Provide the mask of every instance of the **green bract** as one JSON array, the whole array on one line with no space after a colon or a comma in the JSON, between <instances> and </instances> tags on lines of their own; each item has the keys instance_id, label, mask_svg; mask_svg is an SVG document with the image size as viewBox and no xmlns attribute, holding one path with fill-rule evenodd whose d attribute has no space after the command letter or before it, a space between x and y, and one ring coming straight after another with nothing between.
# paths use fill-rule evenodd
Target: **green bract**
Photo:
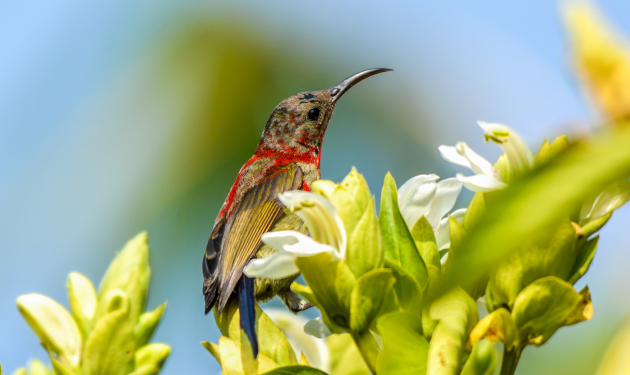
<instances>
[{"instance_id":1,"label":"green bract","mask_svg":"<svg viewBox=\"0 0 630 375\"><path fill-rule=\"evenodd\" d=\"M20 296L17 301L18 310L37 335L50 356L54 372L58 375L133 375L158 374L171 349L165 344L148 344L165 308L165 303L152 312L143 313L147 297L150 277L148 238L146 233L141 233L129 242L111 264L102 282L98 295L89 279L76 272L70 273L67 284L70 312L56 302L45 296L34 294ZM25 373L36 375L48 373L40 362L31 362Z\"/></svg>"}]
</instances>

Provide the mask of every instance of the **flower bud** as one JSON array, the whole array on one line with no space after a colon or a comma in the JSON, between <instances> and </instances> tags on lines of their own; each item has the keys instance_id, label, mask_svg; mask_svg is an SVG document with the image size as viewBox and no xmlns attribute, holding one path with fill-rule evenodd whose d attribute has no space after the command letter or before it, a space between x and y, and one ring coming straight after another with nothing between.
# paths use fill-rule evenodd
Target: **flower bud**
<instances>
[{"instance_id":1,"label":"flower bud","mask_svg":"<svg viewBox=\"0 0 630 375\"><path fill-rule=\"evenodd\" d=\"M71 367L76 367L80 364L82 344L81 334L77 325L69 312L55 301L45 296L37 294L30 294L21 296L17 300L17 307L23 317L35 332L46 349L56 354L63 363Z\"/></svg>"},{"instance_id":2,"label":"flower bud","mask_svg":"<svg viewBox=\"0 0 630 375\"><path fill-rule=\"evenodd\" d=\"M97 303L97 298L95 290L90 280L76 272L69 274L67 285L68 295L70 310L75 319L84 339L87 339L94 325L94 319Z\"/></svg>"},{"instance_id":3,"label":"flower bud","mask_svg":"<svg viewBox=\"0 0 630 375\"><path fill-rule=\"evenodd\" d=\"M129 375L155 375L159 373L163 365L170 353L171 348L167 345L159 343L155 343L153 344L147 345L139 349L135 354L135 370Z\"/></svg>"},{"instance_id":4,"label":"flower bud","mask_svg":"<svg viewBox=\"0 0 630 375\"><path fill-rule=\"evenodd\" d=\"M149 263L148 235L144 232L138 235L127 243L123 249L110 265L100 285L98 295L100 305L100 301L110 290L123 290L131 302L130 309L130 317L133 322L136 322L145 307L151 273Z\"/></svg>"}]
</instances>

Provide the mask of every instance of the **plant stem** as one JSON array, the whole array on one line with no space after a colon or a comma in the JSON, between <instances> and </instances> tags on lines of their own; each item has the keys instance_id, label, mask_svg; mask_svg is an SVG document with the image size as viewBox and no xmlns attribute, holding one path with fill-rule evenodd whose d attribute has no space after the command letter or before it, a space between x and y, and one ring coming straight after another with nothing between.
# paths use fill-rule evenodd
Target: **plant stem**
<instances>
[{"instance_id":1,"label":"plant stem","mask_svg":"<svg viewBox=\"0 0 630 375\"><path fill-rule=\"evenodd\" d=\"M365 362L373 374L376 374L376 360L379 353L380 349L377 343L372 334L369 330L367 330L362 332L352 333L352 337L355 343Z\"/></svg>"},{"instance_id":2,"label":"plant stem","mask_svg":"<svg viewBox=\"0 0 630 375\"><path fill-rule=\"evenodd\" d=\"M514 375L519 360L522 352L524 348L522 347L516 347L509 351L504 348L504 352L502 361L502 365L500 375Z\"/></svg>"}]
</instances>

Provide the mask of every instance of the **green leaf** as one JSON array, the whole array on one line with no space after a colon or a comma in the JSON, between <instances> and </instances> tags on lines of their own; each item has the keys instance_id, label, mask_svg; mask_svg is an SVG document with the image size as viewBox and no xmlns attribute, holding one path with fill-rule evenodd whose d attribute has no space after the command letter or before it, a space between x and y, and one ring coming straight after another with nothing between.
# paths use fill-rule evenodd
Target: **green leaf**
<instances>
[{"instance_id":1,"label":"green leaf","mask_svg":"<svg viewBox=\"0 0 630 375\"><path fill-rule=\"evenodd\" d=\"M110 290L121 290L125 292L131 301L130 308L130 320L135 323L144 309L145 308L150 278L148 236L146 232L142 232L127 243L123 249L110 265L100 285L98 295L100 305L100 301ZM99 312L101 308L97 307L97 319L100 318Z\"/></svg>"},{"instance_id":2,"label":"green leaf","mask_svg":"<svg viewBox=\"0 0 630 375\"><path fill-rule=\"evenodd\" d=\"M70 310L79 328L84 339L87 339L94 325L94 319L97 303L97 298L95 290L90 280L84 276L73 271L68 278L67 286Z\"/></svg>"},{"instance_id":3,"label":"green leaf","mask_svg":"<svg viewBox=\"0 0 630 375\"><path fill-rule=\"evenodd\" d=\"M387 262L386 266L391 269L395 279L394 288L393 288L396 295L399 306L403 310L418 314L422 305L422 289L413 276L396 264Z\"/></svg>"},{"instance_id":4,"label":"green leaf","mask_svg":"<svg viewBox=\"0 0 630 375\"><path fill-rule=\"evenodd\" d=\"M385 178L381 196L381 202L379 218L379 224L382 235L384 250L384 258L389 261L398 264L412 275L421 286L426 286L428 279L428 273L425 264L416 247L415 242L399 210L396 185L392 176L388 173Z\"/></svg>"},{"instance_id":5,"label":"green leaf","mask_svg":"<svg viewBox=\"0 0 630 375\"><path fill-rule=\"evenodd\" d=\"M130 319L130 300L124 293L112 289L108 294L108 302L107 313L100 319L96 323L93 330L85 344L82 365L83 370L86 374L95 375L128 374L132 372L134 365L135 343L133 331L133 325Z\"/></svg>"},{"instance_id":6,"label":"green leaf","mask_svg":"<svg viewBox=\"0 0 630 375\"><path fill-rule=\"evenodd\" d=\"M280 367L268 372L264 373L264 375L326 375L326 373L318 369L306 366L297 365L295 366L290 366Z\"/></svg>"},{"instance_id":7,"label":"green leaf","mask_svg":"<svg viewBox=\"0 0 630 375\"><path fill-rule=\"evenodd\" d=\"M355 344L350 334L335 334L326 338L326 344L329 349L330 355L330 375L370 375L370 372Z\"/></svg>"},{"instance_id":8,"label":"green leaf","mask_svg":"<svg viewBox=\"0 0 630 375\"><path fill-rule=\"evenodd\" d=\"M520 292L513 306L512 316L519 332L519 337L522 342L538 346L544 344L560 327L577 323L592 318L592 305L588 288L579 293L574 290L571 284L556 277L551 276L536 280Z\"/></svg>"},{"instance_id":9,"label":"green leaf","mask_svg":"<svg viewBox=\"0 0 630 375\"><path fill-rule=\"evenodd\" d=\"M60 362L72 368L78 367L81 359L82 340L80 331L70 313L55 301L45 296L37 294L21 295L17 300L17 306L20 313L39 338L45 348L59 357Z\"/></svg>"},{"instance_id":10,"label":"green leaf","mask_svg":"<svg viewBox=\"0 0 630 375\"><path fill-rule=\"evenodd\" d=\"M314 256L297 258L296 264L310 288L311 288L319 304L319 308L325 310L328 317L334 324L334 326L329 326L333 332L342 333L335 330L335 326L344 328L349 328L350 297L356 281L356 279L347 265L343 262L334 258L329 254L322 253Z\"/></svg>"},{"instance_id":11,"label":"green leaf","mask_svg":"<svg viewBox=\"0 0 630 375\"><path fill-rule=\"evenodd\" d=\"M167 358L170 354L171 348L167 345L159 343L154 343L143 347L138 350L135 355L135 370L130 375L157 375L160 371Z\"/></svg>"},{"instance_id":12,"label":"green leaf","mask_svg":"<svg viewBox=\"0 0 630 375\"><path fill-rule=\"evenodd\" d=\"M356 226L349 238L345 261L357 278L369 271L382 266L383 262L383 254L382 243L374 206L374 202L371 197L362 217Z\"/></svg>"},{"instance_id":13,"label":"green leaf","mask_svg":"<svg viewBox=\"0 0 630 375\"><path fill-rule=\"evenodd\" d=\"M360 332L366 330L378 316L384 303L394 284L395 280L391 270L385 269L376 269L366 273L358 278L351 295L350 314L350 327L353 332Z\"/></svg>"},{"instance_id":14,"label":"green leaf","mask_svg":"<svg viewBox=\"0 0 630 375\"><path fill-rule=\"evenodd\" d=\"M567 281L571 284L575 284L588 270L593 260L597 247L599 239L599 235L589 240L585 240L580 243L578 247L576 260L572 270L570 273L572 275Z\"/></svg>"},{"instance_id":15,"label":"green leaf","mask_svg":"<svg viewBox=\"0 0 630 375\"><path fill-rule=\"evenodd\" d=\"M413 314L401 312L388 314L378 320L379 331L383 333L383 348L377 359L377 373L380 375L426 374L427 359L429 344L426 339L422 334L422 324L417 314Z\"/></svg>"},{"instance_id":16,"label":"green leaf","mask_svg":"<svg viewBox=\"0 0 630 375\"><path fill-rule=\"evenodd\" d=\"M141 315L138 322L134 328L134 334L136 342L136 347L139 348L147 344L152 336L159 323L167 304L168 303L163 303L154 310L150 312L145 313Z\"/></svg>"},{"instance_id":17,"label":"green leaf","mask_svg":"<svg viewBox=\"0 0 630 375\"><path fill-rule=\"evenodd\" d=\"M476 305L473 299L462 289L456 288L433 302L430 308L430 317L439 322L435 328L431 337L429 348L427 366L427 374L457 374L461 368L464 357L464 350L469 334L477 322L478 316Z\"/></svg>"},{"instance_id":18,"label":"green leaf","mask_svg":"<svg viewBox=\"0 0 630 375\"><path fill-rule=\"evenodd\" d=\"M587 148L579 145L568 149L545 167L536 169L498 193L491 205L487 205L483 222L470 233L460 253L459 261L452 271L452 277L443 279L439 288L432 288L430 298L435 298L457 285L474 284L502 261L534 238L542 241L551 236L557 227L569 214L579 208L584 200L612 183L630 175L630 127L619 127L613 131L593 137L587 142Z\"/></svg>"},{"instance_id":19,"label":"green leaf","mask_svg":"<svg viewBox=\"0 0 630 375\"><path fill-rule=\"evenodd\" d=\"M612 217L612 212L611 212L596 219L589 221L580 228L582 228L583 236L587 238L594 234L602 228L608 221Z\"/></svg>"},{"instance_id":20,"label":"green leaf","mask_svg":"<svg viewBox=\"0 0 630 375\"><path fill-rule=\"evenodd\" d=\"M462 370L461 375L493 375L497 361L497 354L493 344L487 341L480 341L474 346L470 356Z\"/></svg>"},{"instance_id":21,"label":"green leaf","mask_svg":"<svg viewBox=\"0 0 630 375\"><path fill-rule=\"evenodd\" d=\"M283 333L260 308L256 304L256 329L259 340L259 352L281 366L298 364L295 353L286 337ZM243 339L242 331L240 325L240 316L237 301L230 301L219 318L216 314L215 308L215 320L223 335L228 337L236 342L240 343Z\"/></svg>"},{"instance_id":22,"label":"green leaf","mask_svg":"<svg viewBox=\"0 0 630 375\"><path fill-rule=\"evenodd\" d=\"M441 268L440 258L433 229L427 219L422 215L411 230L411 234L415 242L415 244L426 266L433 265Z\"/></svg>"}]
</instances>

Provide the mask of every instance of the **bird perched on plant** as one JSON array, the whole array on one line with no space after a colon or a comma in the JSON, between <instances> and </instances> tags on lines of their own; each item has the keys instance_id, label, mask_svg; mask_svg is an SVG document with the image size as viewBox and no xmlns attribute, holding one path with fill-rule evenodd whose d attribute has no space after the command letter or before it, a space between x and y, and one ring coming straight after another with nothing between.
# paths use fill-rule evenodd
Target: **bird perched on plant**
<instances>
[{"instance_id":1,"label":"bird perched on plant","mask_svg":"<svg viewBox=\"0 0 630 375\"><path fill-rule=\"evenodd\" d=\"M255 301L265 301L277 295L294 314L311 306L290 290L290 286L297 276L277 280L250 278L243 274L243 269L252 258L264 258L276 251L259 240L262 234L269 231L296 230L306 233L303 222L295 214L287 213L278 198L279 193L292 190L310 191L311 183L320 178L320 161L323 138L338 99L355 84L369 77L391 69L373 69L358 73L327 90L300 93L281 102L273 111L269 118L254 154L241 169L215 221L214 228L207 245L202 267L204 279L203 288L206 315L216 304L218 315L222 313L228 301L233 295L238 299L241 327L246 332L256 357L258 350L255 328Z\"/></svg>"}]
</instances>

